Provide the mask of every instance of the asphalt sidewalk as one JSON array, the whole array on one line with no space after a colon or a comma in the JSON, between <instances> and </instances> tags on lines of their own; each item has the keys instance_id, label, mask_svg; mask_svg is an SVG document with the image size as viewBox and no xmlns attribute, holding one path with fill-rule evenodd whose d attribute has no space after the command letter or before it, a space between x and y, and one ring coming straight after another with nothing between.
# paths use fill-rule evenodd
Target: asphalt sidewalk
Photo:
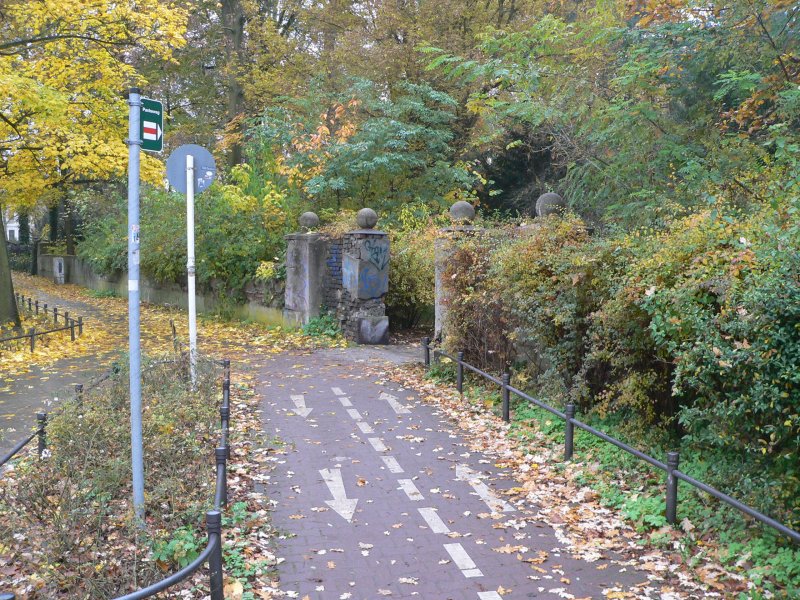
<instances>
[{"instance_id":1,"label":"asphalt sidewalk","mask_svg":"<svg viewBox=\"0 0 800 600\"><path fill-rule=\"evenodd\" d=\"M427 600L492 600L524 598L598 598L645 582L645 575L606 560L588 562L569 556L549 525L532 517L538 511L507 492L517 485L510 472L496 467L492 457L471 450L456 426L412 391L380 378L371 367L384 360L407 361L409 353L382 354L360 348L300 354L282 354L266 359L259 371L256 389L262 399L264 430L283 442L265 491L274 504L273 523L280 535L278 555L285 559L279 566L281 588L289 597L323 599L421 598Z\"/></svg>"}]
</instances>

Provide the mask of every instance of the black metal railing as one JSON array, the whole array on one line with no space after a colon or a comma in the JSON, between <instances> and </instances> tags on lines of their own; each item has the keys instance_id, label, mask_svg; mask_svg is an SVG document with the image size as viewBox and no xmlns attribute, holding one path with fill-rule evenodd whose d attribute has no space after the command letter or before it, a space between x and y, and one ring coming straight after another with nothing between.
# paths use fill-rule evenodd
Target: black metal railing
<instances>
[{"instance_id":1,"label":"black metal railing","mask_svg":"<svg viewBox=\"0 0 800 600\"><path fill-rule=\"evenodd\" d=\"M70 315L69 311L60 310L55 306L51 308L47 304L20 293L15 293L17 305L31 314L36 315L42 314L46 317L51 316L55 327L44 330L38 330L34 327L30 328L27 333L20 333L10 336L0 338L0 343L4 343L21 340L28 339L30 352L34 352L37 338L41 338L47 335L60 332L69 331L71 340L75 341L77 336L82 336L84 324L82 315L76 318ZM59 316L63 325L59 327Z\"/></svg>"},{"instance_id":2,"label":"black metal railing","mask_svg":"<svg viewBox=\"0 0 800 600\"><path fill-rule=\"evenodd\" d=\"M463 394L464 370L468 370L500 386L502 397L502 417L505 422L510 422L510 399L513 394L552 414L565 422L565 437L564 460L572 460L574 452L574 431L576 427L601 439L666 473L665 492L665 515L668 523L675 524L677 520L678 482L682 481L706 493L779 532L800 545L800 533L722 492L685 474L678 469L680 456L678 452L667 452L666 463L658 460L601 431L575 418L576 408L574 404L567 404L563 412L510 385L511 373L504 373L500 379L464 361L464 352L458 352L455 357L431 345L431 338L423 338L422 343L424 365L430 368L432 357L435 362L438 356L446 357L456 363L456 384L458 392Z\"/></svg>"},{"instance_id":3,"label":"black metal railing","mask_svg":"<svg viewBox=\"0 0 800 600\"><path fill-rule=\"evenodd\" d=\"M230 359L211 360L212 364L223 367L222 400L219 411L220 415L220 445L215 449L216 479L213 509L206 513L206 530L208 538L207 545L194 561L171 575L147 587L114 599L115 600L140 600L152 597L159 593L184 581L195 573L208 562L209 568L209 584L211 600L224 600L223 587L223 573L221 511L228 505L227 461L230 457ZM34 438L38 438L37 453L41 459L47 449L47 436L46 432L48 417L47 412L38 412L36 429L27 437L14 446L4 457L0 458L0 468L9 461L31 442ZM75 386L75 399L78 406L82 403L84 386L79 384ZM113 375L113 370L107 372L88 386L87 390L98 385ZM14 593L0 593L0 600L15 600ZM164 360L154 364L164 364Z\"/></svg>"}]
</instances>

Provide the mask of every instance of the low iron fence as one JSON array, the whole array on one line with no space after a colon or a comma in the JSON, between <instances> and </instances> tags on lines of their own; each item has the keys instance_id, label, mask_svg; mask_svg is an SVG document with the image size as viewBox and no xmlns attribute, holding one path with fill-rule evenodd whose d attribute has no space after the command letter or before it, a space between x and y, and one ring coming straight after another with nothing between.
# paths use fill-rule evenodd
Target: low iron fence
<instances>
[{"instance_id":1,"label":"low iron fence","mask_svg":"<svg viewBox=\"0 0 800 600\"><path fill-rule=\"evenodd\" d=\"M26 332L0 338L0 343L7 343L12 341L29 340L29 351L34 353L37 339L55 333L69 331L71 340L75 341L77 337L83 334L84 323L82 316L75 317L70 315L69 311L60 311L57 306L50 308L47 303L42 303L38 300L20 293L15 293L17 306L36 316L42 314L46 317L50 316L53 320L54 328L41 330L32 327ZM61 323L58 322L61 317Z\"/></svg>"},{"instance_id":2,"label":"low iron fence","mask_svg":"<svg viewBox=\"0 0 800 600\"><path fill-rule=\"evenodd\" d=\"M215 449L216 476L213 509L206 513L206 531L208 538L207 544L194 561L171 575L149 586L116 598L113 600L141 600L152 597L186 580L208 563L209 567L209 587L211 600L224 600L223 586L222 529L222 511L228 503L227 463L230 457L230 359L209 361L223 368L222 399L219 410L220 418L220 430L219 445ZM37 438L37 453L41 459L47 449L47 425L49 413L41 411L36 414L36 427L32 433L18 443L4 456L0 460L0 469L23 450L33 439ZM81 384L77 384L74 389L76 405L82 406L84 392L98 386L113 375L114 371L110 370L89 384L86 388ZM15 600L15 593L0 593L0 600ZM155 365L176 361L159 361Z\"/></svg>"},{"instance_id":3,"label":"low iron fence","mask_svg":"<svg viewBox=\"0 0 800 600\"><path fill-rule=\"evenodd\" d=\"M510 422L510 400L512 394L560 418L565 424L564 461L573 459L574 447L574 433L576 427L597 437L648 463L666 474L665 491L665 514L667 522L674 525L677 521L678 483L682 481L704 492L783 534L796 543L800 544L800 533L720 491L679 471L679 452L668 452L664 463L575 418L577 407L573 404L567 404L563 412L543 402L532 397L511 385L511 375L507 372L498 378L464 361L464 352L457 352L456 357L432 346L430 338L423 338L422 343L425 367L430 367L432 357L435 362L438 356L446 357L456 364L456 388L463 395L464 371L466 369L500 386L502 398L502 417L505 422Z\"/></svg>"}]
</instances>

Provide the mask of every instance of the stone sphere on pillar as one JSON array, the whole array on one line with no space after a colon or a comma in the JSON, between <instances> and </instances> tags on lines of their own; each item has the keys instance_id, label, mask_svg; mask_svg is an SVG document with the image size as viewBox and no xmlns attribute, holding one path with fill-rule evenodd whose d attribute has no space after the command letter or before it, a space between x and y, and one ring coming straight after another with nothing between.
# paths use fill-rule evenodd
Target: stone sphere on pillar
<instances>
[{"instance_id":1,"label":"stone sphere on pillar","mask_svg":"<svg viewBox=\"0 0 800 600\"><path fill-rule=\"evenodd\" d=\"M378 216L376 212L369 208L364 208L359 210L356 218L358 226L362 229L373 229L376 225L378 220Z\"/></svg>"},{"instance_id":2,"label":"stone sphere on pillar","mask_svg":"<svg viewBox=\"0 0 800 600\"><path fill-rule=\"evenodd\" d=\"M306 230L310 230L315 228L319 226L320 220L318 216L313 212L308 211L302 214L299 218L299 223L302 229Z\"/></svg>"},{"instance_id":3,"label":"stone sphere on pillar","mask_svg":"<svg viewBox=\"0 0 800 600\"><path fill-rule=\"evenodd\" d=\"M567 207L566 201L558 194L550 192L543 194L537 199L535 207L536 215L538 217L545 217L554 214L563 214Z\"/></svg>"},{"instance_id":4,"label":"stone sphere on pillar","mask_svg":"<svg viewBox=\"0 0 800 600\"><path fill-rule=\"evenodd\" d=\"M475 209L469 202L463 201L458 201L452 205L449 212L452 220L456 222L471 222L475 217Z\"/></svg>"}]
</instances>

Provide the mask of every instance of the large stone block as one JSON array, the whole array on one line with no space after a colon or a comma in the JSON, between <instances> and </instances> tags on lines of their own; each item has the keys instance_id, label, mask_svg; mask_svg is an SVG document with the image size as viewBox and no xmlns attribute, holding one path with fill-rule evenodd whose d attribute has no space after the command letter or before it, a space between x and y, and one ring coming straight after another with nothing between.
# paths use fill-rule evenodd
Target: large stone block
<instances>
[{"instance_id":1,"label":"large stone block","mask_svg":"<svg viewBox=\"0 0 800 600\"><path fill-rule=\"evenodd\" d=\"M389 343L389 319L386 315L377 317L362 317L358 318L357 343L361 344L380 345L384 345Z\"/></svg>"},{"instance_id":2,"label":"large stone block","mask_svg":"<svg viewBox=\"0 0 800 600\"><path fill-rule=\"evenodd\" d=\"M352 297L362 300L374 299L383 297L388 292L388 260L383 269L379 269L374 263L346 253L343 260L342 273L344 287Z\"/></svg>"},{"instance_id":3,"label":"large stone block","mask_svg":"<svg viewBox=\"0 0 800 600\"><path fill-rule=\"evenodd\" d=\"M284 313L287 321L305 324L310 319L319 315L322 302L322 282L324 275L327 244L318 234L291 234L287 236L285 306Z\"/></svg>"}]
</instances>

